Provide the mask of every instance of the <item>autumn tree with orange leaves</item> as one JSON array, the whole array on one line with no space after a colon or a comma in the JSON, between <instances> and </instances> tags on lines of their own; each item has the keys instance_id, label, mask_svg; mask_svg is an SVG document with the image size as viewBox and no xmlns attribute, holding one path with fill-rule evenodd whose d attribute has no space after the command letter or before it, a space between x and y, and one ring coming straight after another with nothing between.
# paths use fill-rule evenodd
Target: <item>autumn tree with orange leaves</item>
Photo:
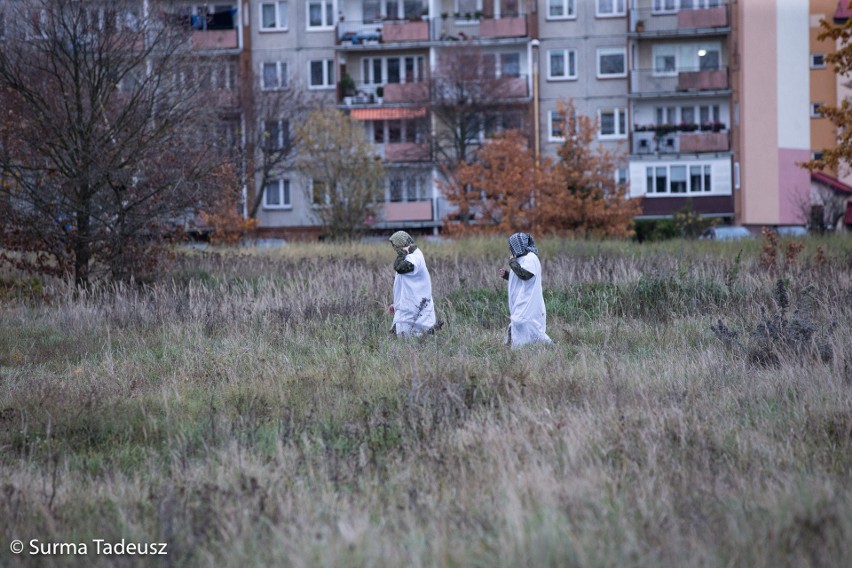
<instances>
[{"instance_id":1,"label":"autumn tree with orange leaves","mask_svg":"<svg viewBox=\"0 0 852 568\"><path fill-rule=\"evenodd\" d=\"M617 182L614 174L620 157L596 144L597 124L592 118L576 114L572 102L559 105L559 112L564 118L565 141L558 153L558 160L542 159L538 166L523 134L516 130L501 135L478 150L474 162L461 164L449 182L442 187L445 196L458 210L445 226L449 234L503 234L521 231L544 234L623 238L632 235L633 218L640 212L640 200L628 199L626 186Z\"/></svg>"},{"instance_id":2,"label":"autumn tree with orange leaves","mask_svg":"<svg viewBox=\"0 0 852 568\"><path fill-rule=\"evenodd\" d=\"M541 205L541 222L544 232L590 237L603 237L624 238L632 235L634 219L641 211L641 204L639 199L629 199L626 185L617 183L615 172L621 155L606 150L601 144L595 144L598 128L597 120L577 113L572 102L559 103L558 110L564 121L564 131L565 141L558 151L558 159L554 165L552 182L542 186Z\"/></svg>"},{"instance_id":3,"label":"autumn tree with orange leaves","mask_svg":"<svg viewBox=\"0 0 852 568\"><path fill-rule=\"evenodd\" d=\"M449 234L524 232L534 232L538 230L537 218L539 211L536 202L541 187L549 182L548 177L551 172L549 162L545 168L536 168L534 158L523 135L518 130L512 130L499 136L476 152L476 163L460 163L450 183L444 183L442 188L447 199L458 207L458 222L446 224Z\"/></svg>"}]
</instances>

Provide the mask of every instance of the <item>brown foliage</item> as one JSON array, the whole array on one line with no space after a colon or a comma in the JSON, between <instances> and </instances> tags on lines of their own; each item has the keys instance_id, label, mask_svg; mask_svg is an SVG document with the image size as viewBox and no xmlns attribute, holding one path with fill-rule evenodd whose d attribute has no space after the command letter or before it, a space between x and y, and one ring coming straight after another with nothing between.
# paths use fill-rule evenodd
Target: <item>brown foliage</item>
<instances>
[{"instance_id":1,"label":"brown foliage","mask_svg":"<svg viewBox=\"0 0 852 568\"><path fill-rule=\"evenodd\" d=\"M813 159L800 165L811 171L828 170L837 169L840 165L852 165L852 105L848 99L843 99L839 106L823 104L819 110L821 115L829 119L837 128L837 147L822 149L822 159ZM826 55L825 61L832 66L837 76L847 76L852 69L852 45L850 41L852 37L852 18L840 25L836 25L829 19L823 19L820 23L822 29L817 39L821 41L829 39L840 45L837 50Z\"/></svg>"},{"instance_id":2,"label":"brown foliage","mask_svg":"<svg viewBox=\"0 0 852 568\"><path fill-rule=\"evenodd\" d=\"M476 162L460 164L448 183L441 185L447 199L459 208L454 222L445 226L450 234L501 233L523 231L587 237L609 237L622 238L632 235L633 218L640 212L640 201L628 199L626 188L616 182L615 173L618 156L594 145L597 129L595 121L588 117L576 115L570 102L559 107L565 117L566 141L560 149L558 162L544 158L538 166L523 134L516 130L499 136L476 152Z\"/></svg>"},{"instance_id":3,"label":"brown foliage","mask_svg":"<svg viewBox=\"0 0 852 568\"><path fill-rule=\"evenodd\" d=\"M534 158L526 143L526 138L518 131L514 130L501 135L481 148L476 154L477 162L471 164L463 163L459 165L450 183L441 183L442 189L447 199L459 208L457 216L459 223L447 223L447 231L451 234L534 232L538 229L536 218L539 213L536 200L542 186L551 182L552 169L549 161L540 168L536 168Z\"/></svg>"},{"instance_id":4,"label":"brown foliage","mask_svg":"<svg viewBox=\"0 0 852 568\"><path fill-rule=\"evenodd\" d=\"M541 224L546 232L583 236L624 238L633 234L633 218L640 213L640 200L628 198L626 186L617 183L615 173L620 156L606 150L600 145L595 145L598 127L595 119L577 114L572 101L559 103L559 112L564 118L564 129L565 141L558 153L559 158L554 168L554 182L543 187Z\"/></svg>"}]
</instances>

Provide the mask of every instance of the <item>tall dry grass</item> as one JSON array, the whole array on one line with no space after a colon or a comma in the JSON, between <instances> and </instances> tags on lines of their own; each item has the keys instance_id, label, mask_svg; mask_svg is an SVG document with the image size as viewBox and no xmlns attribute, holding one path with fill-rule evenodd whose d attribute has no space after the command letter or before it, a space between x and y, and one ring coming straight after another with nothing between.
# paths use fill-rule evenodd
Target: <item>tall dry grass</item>
<instances>
[{"instance_id":1,"label":"tall dry grass","mask_svg":"<svg viewBox=\"0 0 852 568\"><path fill-rule=\"evenodd\" d=\"M447 324L437 336L403 342L388 336L393 251L382 245L296 245L275 251L220 251L182 254L160 284L99 289L81 298L58 286L5 285L0 329L0 565L148 565L152 560L135 557L14 557L7 549L12 539L86 543L94 539L168 542L166 565L183 566L461 566L841 566L852 554L852 244L842 239L811 240L795 262L761 268L759 244L669 243L656 246L547 240L541 244L549 328L555 347L508 351L500 344L508 317L504 284L496 274L508 251L503 239L422 244L433 278L438 313ZM815 300L810 316L834 355L826 362L780 344L772 364L757 364L726 347L710 329L719 319L746 336L761 320L761 306L773 311L777 278L785 278L793 310L808 289ZM822 245L827 262L817 260L816 245Z\"/></svg>"}]
</instances>

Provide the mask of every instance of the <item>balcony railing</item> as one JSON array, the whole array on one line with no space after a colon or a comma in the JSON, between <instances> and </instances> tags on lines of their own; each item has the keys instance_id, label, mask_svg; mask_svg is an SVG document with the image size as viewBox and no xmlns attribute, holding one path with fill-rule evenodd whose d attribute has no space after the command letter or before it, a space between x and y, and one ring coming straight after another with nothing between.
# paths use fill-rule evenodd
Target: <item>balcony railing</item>
<instances>
[{"instance_id":1,"label":"balcony railing","mask_svg":"<svg viewBox=\"0 0 852 568\"><path fill-rule=\"evenodd\" d=\"M396 142L392 143L380 144L375 145L375 148L382 159L391 162L426 162L431 159L430 144L422 142Z\"/></svg>"},{"instance_id":2,"label":"balcony railing","mask_svg":"<svg viewBox=\"0 0 852 568\"><path fill-rule=\"evenodd\" d=\"M467 18L439 17L414 20L395 20L367 22L346 20L338 23L336 35L338 43L342 45L361 46L432 41L462 41L482 39L525 38L529 36L529 31L527 15L523 14L515 16L496 18Z\"/></svg>"},{"instance_id":3,"label":"balcony railing","mask_svg":"<svg viewBox=\"0 0 852 568\"><path fill-rule=\"evenodd\" d=\"M432 39L436 41L464 41L476 39L507 38L523 38L528 37L529 33L527 15L522 14L517 16L496 18L459 18L447 17L435 18L431 20Z\"/></svg>"},{"instance_id":4,"label":"balcony railing","mask_svg":"<svg viewBox=\"0 0 852 568\"><path fill-rule=\"evenodd\" d=\"M643 7L632 9L630 13L630 31L640 37L648 37L690 35L696 34L711 35L728 33L730 26L729 5L724 2L710 2L707 8L686 8L678 10L668 11L655 10L649 7Z\"/></svg>"},{"instance_id":5,"label":"balcony railing","mask_svg":"<svg viewBox=\"0 0 852 568\"><path fill-rule=\"evenodd\" d=\"M716 123L704 126L709 130L678 131L666 126L660 126L656 130L634 131L633 136L632 148L633 154L663 154L725 152L730 150L729 132L723 130L724 124ZM697 129L698 125L691 125Z\"/></svg>"},{"instance_id":6,"label":"balcony railing","mask_svg":"<svg viewBox=\"0 0 852 568\"><path fill-rule=\"evenodd\" d=\"M419 82L376 84L359 82L355 84L356 91L354 95L343 97L343 103L349 105L369 105L414 103L428 101L429 97L429 84L423 80Z\"/></svg>"},{"instance_id":7,"label":"balcony railing","mask_svg":"<svg viewBox=\"0 0 852 568\"><path fill-rule=\"evenodd\" d=\"M409 103L422 103L428 101L431 95L429 82L424 81L408 83L389 83L382 85L359 82L355 83L355 95L343 96L341 102L347 106L374 105L397 105ZM525 99L529 97L529 87L526 75L515 76L504 76L494 79L489 85L489 95L492 100L502 100ZM442 83L438 82L434 87L439 96ZM455 92L450 90L447 96L451 96Z\"/></svg>"},{"instance_id":8,"label":"balcony railing","mask_svg":"<svg viewBox=\"0 0 852 568\"><path fill-rule=\"evenodd\" d=\"M401 202L387 202L385 205L384 215L382 220L386 222L401 222L432 221L436 219L433 213L433 200L423 200L425 201Z\"/></svg>"},{"instance_id":9,"label":"balcony railing","mask_svg":"<svg viewBox=\"0 0 852 568\"><path fill-rule=\"evenodd\" d=\"M683 93L713 91L725 91L729 89L730 85L727 68L722 67L715 69L693 70L682 70L673 74L664 74L651 70L631 70L631 94L648 95Z\"/></svg>"},{"instance_id":10,"label":"balcony railing","mask_svg":"<svg viewBox=\"0 0 852 568\"><path fill-rule=\"evenodd\" d=\"M191 38L191 45L194 50L207 50L234 49L238 47L238 37L236 28L231 30L220 30L192 31Z\"/></svg>"}]
</instances>

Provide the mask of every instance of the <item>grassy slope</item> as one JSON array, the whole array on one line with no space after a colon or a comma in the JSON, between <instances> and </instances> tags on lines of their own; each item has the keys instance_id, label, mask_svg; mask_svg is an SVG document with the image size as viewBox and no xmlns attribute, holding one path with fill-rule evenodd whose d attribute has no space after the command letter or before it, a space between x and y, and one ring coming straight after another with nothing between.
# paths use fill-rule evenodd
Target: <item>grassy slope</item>
<instances>
[{"instance_id":1,"label":"grassy slope","mask_svg":"<svg viewBox=\"0 0 852 568\"><path fill-rule=\"evenodd\" d=\"M146 290L119 289L78 300L56 289L51 303L7 299L0 315L0 565L28 561L5 548L12 538L83 542L96 538L168 542L173 565L320 565L647 566L651 565L832 566L852 553L852 245L848 240L810 241L797 262L772 273L759 267L759 243L671 243L651 245L546 241L541 244L550 334L557 346L508 351L500 344L508 316L504 283L495 275L507 253L502 239L422 244L432 274L439 315L448 325L438 336L413 342L388 338L392 251L384 245L297 245L276 252L194 253L179 258L170 275L174 280ZM813 319L836 354L827 365L781 347L780 366L756 367L726 352L709 327L721 317L732 327L754 326L763 304L772 310L776 275L787 277L795 306L809 285L814 289ZM89 558L70 562L135 565L140 559ZM824 245L829 264L814 264L816 244Z\"/></svg>"}]
</instances>

